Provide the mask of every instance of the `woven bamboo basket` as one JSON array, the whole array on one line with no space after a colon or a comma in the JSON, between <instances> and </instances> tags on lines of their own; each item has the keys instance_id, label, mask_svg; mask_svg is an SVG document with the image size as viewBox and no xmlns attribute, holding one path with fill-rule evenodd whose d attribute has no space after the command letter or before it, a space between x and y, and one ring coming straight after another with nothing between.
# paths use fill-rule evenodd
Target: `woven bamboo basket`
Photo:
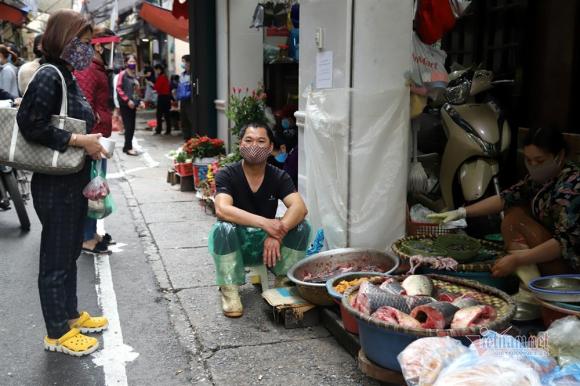
<instances>
[{"instance_id":1,"label":"woven bamboo basket","mask_svg":"<svg viewBox=\"0 0 580 386\"><path fill-rule=\"evenodd\" d=\"M431 234L429 235L407 236L394 242L391 247L394 253L404 262L408 262L411 256L404 252L403 253L402 246L403 242L411 240L429 239L433 240L439 236ZM458 272L490 272L492 267L495 262L495 258L494 260L479 261L470 263L462 263L458 264L457 269ZM496 253L497 258L501 257L505 254L501 245L485 240L478 240L480 243L483 249Z\"/></svg>"},{"instance_id":2,"label":"woven bamboo basket","mask_svg":"<svg viewBox=\"0 0 580 386\"><path fill-rule=\"evenodd\" d=\"M343 307L352 315L357 319L371 324L378 328L419 337L432 336L449 336L456 337L472 335L479 335L482 326L489 330L496 330L501 331L507 326L514 316L516 311L516 307L515 303L508 294L492 287L480 284L476 282L442 275L429 274L425 276L430 277L435 288L448 292L453 293L463 294L467 292L477 292L473 295L480 303L494 307L497 312L497 319L487 325L458 329L436 329L408 328L397 325L390 324L370 317L370 315L365 315L352 307L351 300L358 294L359 286L349 288L344 294L342 301ZM374 284L378 284L384 280L380 278L370 280ZM407 276L392 276L401 282Z\"/></svg>"}]
</instances>

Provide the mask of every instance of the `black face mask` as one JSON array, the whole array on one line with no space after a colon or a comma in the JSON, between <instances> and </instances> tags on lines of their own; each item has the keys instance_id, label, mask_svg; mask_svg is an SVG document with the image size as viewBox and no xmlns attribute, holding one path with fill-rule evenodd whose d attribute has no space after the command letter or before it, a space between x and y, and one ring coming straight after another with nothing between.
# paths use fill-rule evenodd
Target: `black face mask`
<instances>
[{"instance_id":1,"label":"black face mask","mask_svg":"<svg viewBox=\"0 0 580 386\"><path fill-rule=\"evenodd\" d=\"M110 49L106 48L103 48L103 50L101 54L102 59L106 67L108 67L110 64L111 57L112 53Z\"/></svg>"}]
</instances>

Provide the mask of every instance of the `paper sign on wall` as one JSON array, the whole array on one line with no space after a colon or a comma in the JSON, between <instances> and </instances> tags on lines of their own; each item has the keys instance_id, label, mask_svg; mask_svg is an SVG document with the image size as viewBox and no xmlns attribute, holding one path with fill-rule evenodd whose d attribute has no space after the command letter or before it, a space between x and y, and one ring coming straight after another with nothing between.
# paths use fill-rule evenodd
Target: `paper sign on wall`
<instances>
[{"instance_id":1,"label":"paper sign on wall","mask_svg":"<svg viewBox=\"0 0 580 386\"><path fill-rule=\"evenodd\" d=\"M323 51L317 53L316 60L316 88L320 89L333 88L333 51Z\"/></svg>"}]
</instances>

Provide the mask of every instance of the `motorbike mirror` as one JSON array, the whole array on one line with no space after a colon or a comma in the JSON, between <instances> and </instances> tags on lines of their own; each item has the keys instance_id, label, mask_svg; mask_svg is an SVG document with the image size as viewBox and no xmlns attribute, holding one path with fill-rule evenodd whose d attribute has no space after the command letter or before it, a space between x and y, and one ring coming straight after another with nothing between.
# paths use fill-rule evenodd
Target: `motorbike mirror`
<instances>
[{"instance_id":1,"label":"motorbike mirror","mask_svg":"<svg viewBox=\"0 0 580 386\"><path fill-rule=\"evenodd\" d=\"M459 83L456 85L447 88L445 92L445 98L449 103L454 104L461 104L465 103L470 94L471 84L469 80L465 79L464 81Z\"/></svg>"},{"instance_id":2,"label":"motorbike mirror","mask_svg":"<svg viewBox=\"0 0 580 386\"><path fill-rule=\"evenodd\" d=\"M483 70L479 70L474 73L471 86L470 95L473 96L485 91L489 90L492 86L493 73L491 71Z\"/></svg>"}]
</instances>

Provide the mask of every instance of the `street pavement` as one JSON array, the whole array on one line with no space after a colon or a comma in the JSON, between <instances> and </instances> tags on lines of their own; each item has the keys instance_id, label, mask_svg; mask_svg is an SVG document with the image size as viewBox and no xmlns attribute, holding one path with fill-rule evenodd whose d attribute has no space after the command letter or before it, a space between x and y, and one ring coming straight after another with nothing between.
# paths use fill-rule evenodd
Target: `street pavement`
<instances>
[{"instance_id":1,"label":"street pavement","mask_svg":"<svg viewBox=\"0 0 580 386\"><path fill-rule=\"evenodd\" d=\"M151 131L143 130L148 115L138 116L135 145L144 152L136 158L121 153L122 137L115 132L112 137L117 143L117 151L109 166L109 182L116 205L115 213L99 223L99 229L111 233L118 244L109 258L97 258L84 254L79 257L79 307L95 314L103 312L112 319L109 330L98 335L102 348L90 356L78 358L43 351L42 341L45 331L36 286L40 225L30 202L28 208L33 225L29 233L21 233L14 210L0 213L0 314L3 318L0 328L3 349L0 353L0 385L339 385L376 385L373 381L361 375L354 358L341 348L323 326L300 329L286 329L272 320L271 310L260 296L260 288L249 284L242 287L241 294L245 308L244 317L237 319L225 318L221 311L219 293L214 281L213 261L207 250L207 235L215 218L200 205L193 192L181 192L178 185L172 186L165 181L171 161L165 155L182 143L180 136L153 136Z\"/></svg>"}]
</instances>

